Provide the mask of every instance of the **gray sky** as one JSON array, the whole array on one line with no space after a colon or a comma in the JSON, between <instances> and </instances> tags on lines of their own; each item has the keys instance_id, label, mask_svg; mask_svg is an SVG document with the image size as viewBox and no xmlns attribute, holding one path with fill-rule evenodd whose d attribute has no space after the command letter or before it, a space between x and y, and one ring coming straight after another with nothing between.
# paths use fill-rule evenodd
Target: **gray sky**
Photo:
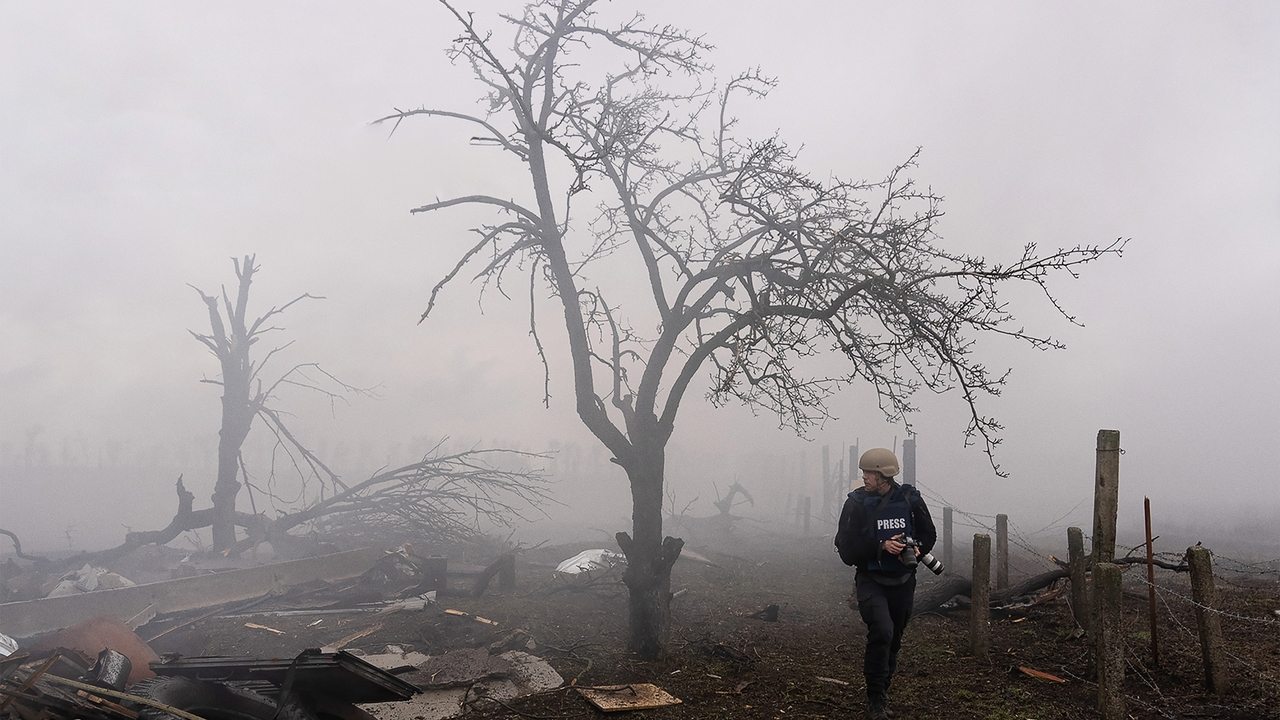
<instances>
[{"instance_id":1,"label":"gray sky","mask_svg":"<svg viewBox=\"0 0 1280 720\"><path fill-rule=\"evenodd\" d=\"M294 360L317 360L353 384L380 385L380 398L329 409L301 399L297 423L318 442L375 446L441 436L537 449L552 441L593 443L574 417L565 364L553 356L553 406L541 409L541 369L524 326L525 304L489 297L480 315L473 286L456 285L430 323L414 325L432 284L449 268L473 214L410 217L408 208L458 191L519 194L519 176L488 151L466 146L467 129L428 121L408 123L392 138L367 122L399 105L471 109L482 92L442 51L457 30L445 10L430 3L28 3L0 2L0 336L0 525L33 535L74 523L102 543L116 541L120 524L162 526L175 469L207 500L218 409L214 361L185 331L205 326L204 308L188 283L210 290L233 280L230 256L256 252L262 271L254 295L260 309L308 291L328 299L294 307L286 318ZM991 341L983 355L1015 369L1008 391L985 407L1008 426L1000 459L1013 478L995 479L978 449L961 449L964 412L958 397L920 398L920 480L938 496L979 512L1007 512L1030 529L1064 514L1086 520L1091 502L1094 436L1100 427L1122 431L1122 511L1131 515L1145 493L1164 514L1195 521L1188 498L1224 475L1232 482L1222 506L1248 519L1280 512L1280 376L1280 111L1280 5L1273 3L796 3L634 2L652 18L704 31L719 48L712 57L722 75L758 64L781 83L771 98L741 111L748 131L780 133L806 148L802 158L813 171L873 179L923 146L918 178L947 198L941 231L950 247L1009 258L1030 240L1046 249L1132 237L1127 253L1057 286L1058 296L1086 327L1067 326L1032 296L1015 295L1018 316L1068 342L1068 351L1044 354ZM832 403L835 419L806 443L737 407L713 412L691 397L682 412L675 443L687 449L669 473L685 497L712 497L707 484L759 465L759 457L808 453L813 468L821 443L890 444L904 432L881 422L869 393L855 388ZM165 458L132 473L125 489L107 490L92 472L33 473L24 464L29 443L40 466L114 453ZM626 510L620 471L598 480L609 513ZM484 18L517 2L459 2Z\"/></svg>"}]
</instances>

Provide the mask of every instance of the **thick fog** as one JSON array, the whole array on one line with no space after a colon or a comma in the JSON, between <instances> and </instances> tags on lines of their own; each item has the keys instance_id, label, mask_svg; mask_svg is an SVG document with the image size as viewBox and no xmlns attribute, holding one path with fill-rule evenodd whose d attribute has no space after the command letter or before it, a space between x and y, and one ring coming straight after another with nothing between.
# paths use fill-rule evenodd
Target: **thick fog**
<instances>
[{"instance_id":1,"label":"thick fog","mask_svg":"<svg viewBox=\"0 0 1280 720\"><path fill-rule=\"evenodd\" d=\"M576 417L557 309L540 307L552 377L550 409L542 407L542 368L527 326L528 298L453 284L428 322L416 324L433 286L452 266L480 215L469 210L411 217L409 208L455 193L527 194L517 168L446 120L407 120L394 135L369 122L399 107L475 108L484 90L443 52L459 28L445 9L431 3L9 3L0 19L0 337L0 523L35 548L76 549L118 544L125 530L161 527L173 511L178 473L203 505L212 491L220 410L216 360L187 331L207 331L208 314L196 291L234 284L231 257L254 253L261 268L251 300L260 312L307 292L326 299L294 304L281 319L282 365L315 361L350 384L377 389L336 405L301 392L281 398L299 434L349 478L412 459L445 437L452 447L493 446L560 451L546 466L559 480L546 531L589 510L583 536L626 528L630 499L624 476ZM1208 536L1233 527L1257 533L1280 505L1280 39L1280 6L1270 2L897 4L817 2L644 2L631 3L651 17L707 33L720 76L757 65L780 82L771 97L740 109L744 132L780 134L803 148L802 163L817 173L876 179L921 147L916 178L947 198L940 230L947 248L1012 260L1028 241L1046 250L1132 237L1126 251L1053 284L1057 299L1084 327L1064 322L1042 296L1018 291L1007 298L1028 327L1065 341L1065 352L1037 352L994 337L980 339L981 355L992 366L1013 368L1006 391L981 408L1006 424L997 458L1009 477L997 477L980 449L962 444L967 410L958 394L917 398L918 478L931 500L978 513L1006 512L1024 533L1073 524L1089 527L1097 430L1121 431L1121 523L1140 532L1142 496L1151 497L1157 523ZM757 513L820 487L821 448L901 446L906 428L885 423L869 387L853 387L832 400L833 419L804 439L740 407L713 409L694 391L684 402L667 465L674 503L710 515L716 493L737 479L758 496ZM519 2L462 2L487 27ZM272 442L259 436L247 446L249 463L268 463Z\"/></svg>"}]
</instances>

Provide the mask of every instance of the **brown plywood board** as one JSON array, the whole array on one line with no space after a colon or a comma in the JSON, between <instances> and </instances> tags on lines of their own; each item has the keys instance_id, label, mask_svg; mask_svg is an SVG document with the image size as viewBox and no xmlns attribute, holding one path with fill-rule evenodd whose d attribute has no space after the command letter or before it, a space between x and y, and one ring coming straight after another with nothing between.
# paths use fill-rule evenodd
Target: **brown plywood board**
<instances>
[{"instance_id":1,"label":"brown plywood board","mask_svg":"<svg viewBox=\"0 0 1280 720\"><path fill-rule=\"evenodd\" d=\"M683 702L652 683L634 683L630 684L586 687L575 688L583 697L594 706L606 713L657 708L679 704Z\"/></svg>"}]
</instances>

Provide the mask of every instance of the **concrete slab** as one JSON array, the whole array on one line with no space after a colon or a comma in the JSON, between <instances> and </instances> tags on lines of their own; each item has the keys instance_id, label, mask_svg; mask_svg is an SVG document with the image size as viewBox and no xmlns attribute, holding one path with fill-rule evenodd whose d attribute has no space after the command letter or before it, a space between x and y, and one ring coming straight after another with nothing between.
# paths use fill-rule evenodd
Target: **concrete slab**
<instances>
[{"instance_id":1,"label":"concrete slab","mask_svg":"<svg viewBox=\"0 0 1280 720\"><path fill-rule=\"evenodd\" d=\"M480 656L484 651L470 651L464 654L455 652L433 658L435 663L425 669L447 666L443 659L451 657L462 662L473 675L488 668L505 667L507 677L492 677L478 680L469 687L446 687L426 690L410 701L369 704L360 706L379 720L443 720L464 714L463 703L474 701L479 697L490 697L505 701L558 687L564 683L563 678L543 659L516 650L485 659ZM451 672L451 676L461 676L466 674L461 667ZM403 678L412 681L410 674Z\"/></svg>"},{"instance_id":2,"label":"concrete slab","mask_svg":"<svg viewBox=\"0 0 1280 720\"><path fill-rule=\"evenodd\" d=\"M0 604L0 629L17 639L57 630L102 615L126 621L150 610L158 614L187 611L256 598L269 592L316 580L336 580L358 576L370 568L384 553L380 548L368 548L245 569L60 597Z\"/></svg>"}]
</instances>

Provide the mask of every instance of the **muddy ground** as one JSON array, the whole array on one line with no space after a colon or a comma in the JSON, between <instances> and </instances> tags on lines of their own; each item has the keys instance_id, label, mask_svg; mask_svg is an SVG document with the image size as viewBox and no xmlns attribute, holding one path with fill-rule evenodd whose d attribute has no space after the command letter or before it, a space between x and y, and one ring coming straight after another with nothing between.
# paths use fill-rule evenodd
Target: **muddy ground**
<instances>
[{"instance_id":1,"label":"muddy ground","mask_svg":"<svg viewBox=\"0 0 1280 720\"><path fill-rule=\"evenodd\" d=\"M625 650L626 597L619 583L607 578L583 590L556 578L555 563L590 545L542 547L519 556L517 589L470 598L463 585L423 611L283 617L266 614L235 618L209 618L172 631L152 643L159 653L285 657L371 630L347 647L378 653L389 643L435 655L455 648L507 644L545 657L569 682L586 685L652 681L682 700L681 705L633 714L651 720L706 718L860 718L863 706L861 667L864 626L847 604L853 571L839 563L827 538L766 537L736 540L732 554L694 547L716 565L682 559L673 574L674 625L668 658L642 663ZM993 650L988 658L975 658L966 651L967 617L963 612L918 615L909 627L890 701L899 718L1042 720L1096 717L1086 641L1076 630L1065 598L993 619ZM1135 566L1126 573L1125 626L1128 662L1125 695L1131 718L1217 718L1222 720L1280 718L1280 574L1272 564L1219 584L1232 693L1222 698L1204 694L1195 616L1185 576L1160 570L1156 583L1164 588L1158 608L1159 668L1150 662L1146 588ZM570 688L502 704L480 702L473 708L472 717L570 718L597 714ZM778 621L769 623L753 616L771 603L780 606ZM1060 683L1028 677L1018 667L1034 668L1066 680ZM443 612L446 607L493 620L496 626ZM1044 569L1044 561L1023 557L1016 566ZM283 632L248 628L250 622Z\"/></svg>"}]
</instances>

